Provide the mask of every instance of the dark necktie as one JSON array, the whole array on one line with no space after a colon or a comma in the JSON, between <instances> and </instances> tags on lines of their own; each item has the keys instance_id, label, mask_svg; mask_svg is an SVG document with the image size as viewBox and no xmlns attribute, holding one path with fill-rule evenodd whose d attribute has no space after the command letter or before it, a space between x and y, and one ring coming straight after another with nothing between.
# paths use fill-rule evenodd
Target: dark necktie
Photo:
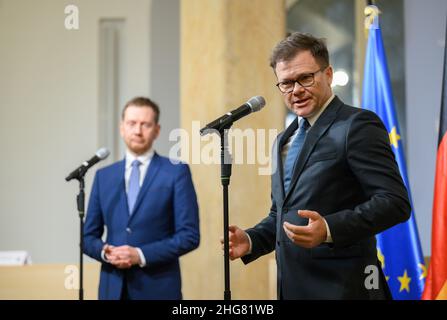
<instances>
[{"instance_id":1,"label":"dark necktie","mask_svg":"<svg viewBox=\"0 0 447 320\"><path fill-rule=\"evenodd\" d=\"M294 166L298 157L305 140L307 130L310 126L309 122L304 118L302 118L299 123L299 127L298 132L289 149L287 153L284 166L284 189L287 194L287 190L288 191L292 177Z\"/></svg>"}]
</instances>

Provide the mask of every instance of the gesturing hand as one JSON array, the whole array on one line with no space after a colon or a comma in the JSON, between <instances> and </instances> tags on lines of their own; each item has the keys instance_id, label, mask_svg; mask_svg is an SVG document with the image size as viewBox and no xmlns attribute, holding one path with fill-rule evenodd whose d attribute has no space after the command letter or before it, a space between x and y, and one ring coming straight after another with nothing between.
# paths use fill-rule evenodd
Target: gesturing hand
<instances>
[{"instance_id":1,"label":"gesturing hand","mask_svg":"<svg viewBox=\"0 0 447 320\"><path fill-rule=\"evenodd\" d=\"M229 225L229 254L231 261L241 257L245 255L249 252L250 248L250 243L248 237L245 231L234 225ZM224 240L222 236L220 240L222 247L222 251L224 248Z\"/></svg>"},{"instance_id":2,"label":"gesturing hand","mask_svg":"<svg viewBox=\"0 0 447 320\"><path fill-rule=\"evenodd\" d=\"M317 246L326 240L327 234L326 225L323 217L319 213L315 211L305 210L298 210L298 215L301 217L310 219L307 226L300 226L294 225L288 222L283 222L283 228L286 234L291 241L297 245L303 247L308 248L312 248Z\"/></svg>"}]
</instances>

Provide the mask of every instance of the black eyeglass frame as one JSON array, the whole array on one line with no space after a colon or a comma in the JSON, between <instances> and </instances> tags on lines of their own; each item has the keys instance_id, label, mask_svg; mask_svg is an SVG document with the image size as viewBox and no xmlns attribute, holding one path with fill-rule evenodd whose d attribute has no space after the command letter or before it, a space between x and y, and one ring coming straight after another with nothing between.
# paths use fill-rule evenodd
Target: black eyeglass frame
<instances>
[{"instance_id":1,"label":"black eyeglass frame","mask_svg":"<svg viewBox=\"0 0 447 320\"><path fill-rule=\"evenodd\" d=\"M313 86L315 83L315 76L318 72L322 72L330 66L326 66L314 72L308 73L307 73L300 75L300 79L301 78L308 76L312 77L312 82L309 84L303 85L298 79L292 80L288 80L283 82L279 82L275 85L279 90L281 93L285 94L292 93L295 88L297 82L300 86L305 88ZM284 84L292 84L293 82L293 86L288 90L282 90L280 86Z\"/></svg>"}]
</instances>

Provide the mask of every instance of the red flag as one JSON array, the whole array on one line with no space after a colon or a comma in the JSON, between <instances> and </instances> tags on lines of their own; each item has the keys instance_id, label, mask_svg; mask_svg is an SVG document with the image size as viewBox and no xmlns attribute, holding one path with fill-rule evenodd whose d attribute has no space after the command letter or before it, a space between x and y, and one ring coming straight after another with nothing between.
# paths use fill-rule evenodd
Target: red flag
<instances>
[{"instance_id":1,"label":"red flag","mask_svg":"<svg viewBox=\"0 0 447 320\"><path fill-rule=\"evenodd\" d=\"M432 253L424 291L422 299L426 300L435 299L440 299L447 300L447 28L446 31L446 44L444 56L443 90L442 94L440 120L438 148L436 167L434 196L433 209L432 234Z\"/></svg>"}]
</instances>

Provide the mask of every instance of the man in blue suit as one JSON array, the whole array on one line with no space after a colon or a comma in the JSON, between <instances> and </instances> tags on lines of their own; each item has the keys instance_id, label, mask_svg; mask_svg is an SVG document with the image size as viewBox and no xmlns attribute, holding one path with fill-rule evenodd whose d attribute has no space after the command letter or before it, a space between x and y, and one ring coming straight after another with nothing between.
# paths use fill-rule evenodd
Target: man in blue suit
<instances>
[{"instance_id":1,"label":"man in blue suit","mask_svg":"<svg viewBox=\"0 0 447 320\"><path fill-rule=\"evenodd\" d=\"M382 122L374 113L345 105L331 90L333 72L325 42L308 34L294 33L279 43L272 52L271 65L278 80L277 86L281 92L289 109L296 114L296 118L287 129L278 136L275 142L272 181L272 204L269 214L253 228L243 230L236 226L230 226L230 255L231 259L242 258L244 263L249 263L261 256L275 250L277 266L277 296L282 299L386 299L391 297L377 257L375 235L410 218L410 207L407 191L402 180L390 146L388 134Z\"/></svg>"},{"instance_id":2,"label":"man in blue suit","mask_svg":"<svg viewBox=\"0 0 447 320\"><path fill-rule=\"evenodd\" d=\"M125 159L97 171L91 192L84 230L85 253L102 263L99 288L99 299L182 299L179 257L196 248L199 244L199 228L198 205L190 171L188 165L180 163L175 164L167 158L160 156L153 150L152 145L159 134L160 127L158 123L160 110L155 102L143 97L137 97L127 103L123 110L120 132L127 147ZM102 239L105 229L107 234L105 243Z\"/></svg>"}]
</instances>

